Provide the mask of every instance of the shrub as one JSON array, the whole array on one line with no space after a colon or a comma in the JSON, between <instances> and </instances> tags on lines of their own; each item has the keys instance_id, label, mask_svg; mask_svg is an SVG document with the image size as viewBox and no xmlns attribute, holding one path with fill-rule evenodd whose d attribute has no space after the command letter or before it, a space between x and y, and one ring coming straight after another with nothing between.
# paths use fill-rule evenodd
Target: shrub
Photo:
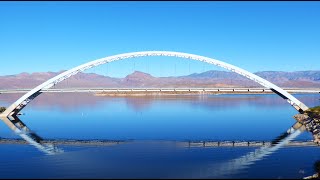
<instances>
[{"instance_id":1,"label":"shrub","mask_svg":"<svg viewBox=\"0 0 320 180\"><path fill-rule=\"evenodd\" d=\"M4 112L6 109L5 107L0 107L0 113Z\"/></svg>"},{"instance_id":2,"label":"shrub","mask_svg":"<svg viewBox=\"0 0 320 180\"><path fill-rule=\"evenodd\" d=\"M320 117L320 106L315 106L317 107L309 108L306 112L310 117L319 119Z\"/></svg>"}]
</instances>

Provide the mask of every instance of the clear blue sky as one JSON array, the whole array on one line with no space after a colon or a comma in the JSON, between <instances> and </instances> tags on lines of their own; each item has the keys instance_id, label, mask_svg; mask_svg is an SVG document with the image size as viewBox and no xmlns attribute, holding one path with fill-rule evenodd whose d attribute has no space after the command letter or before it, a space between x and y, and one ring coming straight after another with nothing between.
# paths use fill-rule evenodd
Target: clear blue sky
<instances>
[{"instance_id":1,"label":"clear blue sky","mask_svg":"<svg viewBox=\"0 0 320 180\"><path fill-rule=\"evenodd\" d=\"M6 75L24 72L34 72L57 71L71 68L91 60L121 53L148 50L167 50L191 53L210 57L236 65L252 72L271 70L289 71L306 70L320 70L320 2L159 2L83 2L0 2L0 58L1 66L0 75ZM217 68L201 63L176 58L150 57L111 63L90 71L116 77L122 77L135 70L146 71L156 76L179 75L190 73L189 64L193 73Z\"/></svg>"}]
</instances>

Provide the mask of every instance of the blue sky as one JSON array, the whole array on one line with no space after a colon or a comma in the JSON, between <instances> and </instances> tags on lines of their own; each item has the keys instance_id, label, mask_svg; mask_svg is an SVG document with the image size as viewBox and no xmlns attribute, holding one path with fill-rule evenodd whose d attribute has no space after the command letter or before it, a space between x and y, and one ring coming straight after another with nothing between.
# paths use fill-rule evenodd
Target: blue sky
<instances>
[{"instance_id":1,"label":"blue sky","mask_svg":"<svg viewBox=\"0 0 320 180\"><path fill-rule=\"evenodd\" d=\"M271 70L289 71L306 70L320 70L320 2L177 2L80 2L0 2L0 58L1 66L0 75L7 75L25 72L36 72L57 71L71 68L86 62L111 55L135 51L154 50L161 50L178 51L206 56L230 63L252 72ZM150 57L148 58L134 59L111 63L88 71L116 77L122 77L136 70L147 72L155 76L181 75L213 69L222 70L211 65L184 59L159 57Z\"/></svg>"}]
</instances>

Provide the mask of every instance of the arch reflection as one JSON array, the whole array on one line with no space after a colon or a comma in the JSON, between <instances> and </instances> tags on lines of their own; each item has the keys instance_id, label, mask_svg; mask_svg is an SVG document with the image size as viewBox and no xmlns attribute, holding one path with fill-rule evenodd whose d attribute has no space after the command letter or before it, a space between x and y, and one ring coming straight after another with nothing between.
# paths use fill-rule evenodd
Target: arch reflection
<instances>
[{"instance_id":1,"label":"arch reflection","mask_svg":"<svg viewBox=\"0 0 320 180\"><path fill-rule=\"evenodd\" d=\"M34 132L29 129L26 125L26 124L22 122L20 118L16 115L12 116L11 115L10 119L7 117L2 117L2 119L5 123L12 131L18 135L27 142L31 145L35 147L42 152L48 155L52 155L56 154L64 152L63 151L63 150L57 147L52 143L44 143L43 141L44 139Z\"/></svg>"}]
</instances>

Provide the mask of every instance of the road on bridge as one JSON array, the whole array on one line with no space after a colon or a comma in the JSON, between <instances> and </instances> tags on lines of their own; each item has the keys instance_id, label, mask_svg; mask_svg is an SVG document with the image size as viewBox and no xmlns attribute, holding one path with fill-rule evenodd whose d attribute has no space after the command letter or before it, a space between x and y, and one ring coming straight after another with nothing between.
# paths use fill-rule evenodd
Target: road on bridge
<instances>
[{"instance_id":1,"label":"road on bridge","mask_svg":"<svg viewBox=\"0 0 320 180\"><path fill-rule=\"evenodd\" d=\"M273 92L269 89L263 88L63 88L59 89L44 89L40 91L43 92L82 92L120 92L217 92L228 93L226 92L233 93L231 92L238 93L271 93ZM287 92L292 93L320 93L320 88L284 88ZM11 93L26 93L30 91L32 89L0 89L0 94Z\"/></svg>"}]
</instances>

